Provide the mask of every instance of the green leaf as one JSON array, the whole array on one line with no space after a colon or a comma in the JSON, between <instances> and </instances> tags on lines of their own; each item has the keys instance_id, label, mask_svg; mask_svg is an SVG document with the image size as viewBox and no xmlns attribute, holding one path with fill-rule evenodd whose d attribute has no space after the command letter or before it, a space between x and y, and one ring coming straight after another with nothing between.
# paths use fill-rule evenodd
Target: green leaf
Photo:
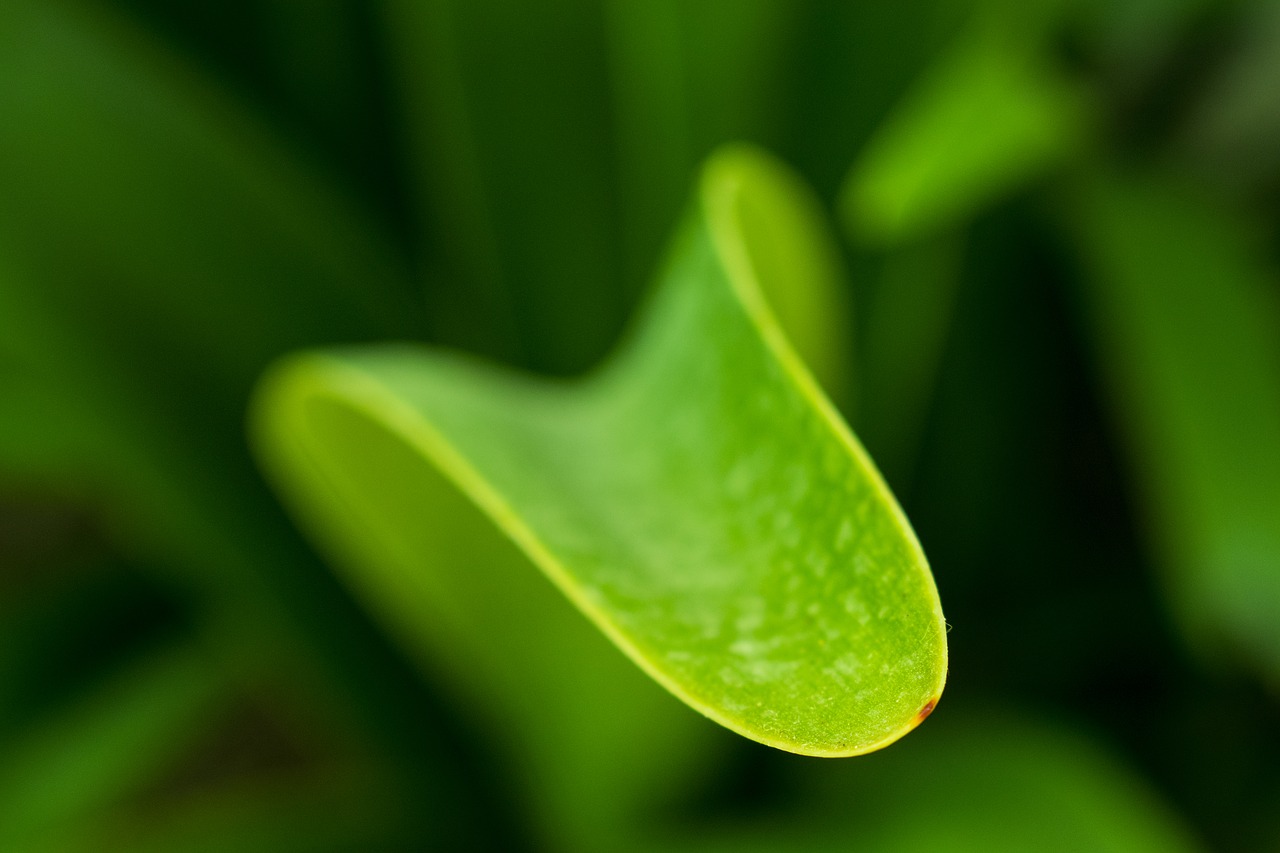
<instances>
[{"instance_id":1,"label":"green leaf","mask_svg":"<svg viewBox=\"0 0 1280 853\"><path fill-rule=\"evenodd\" d=\"M836 286L813 202L791 176L766 157L749 149L729 149L711 160L657 291L635 335L596 373L574 383L550 383L494 370L461 356L403 345L302 354L278 367L261 388L256 421L264 459L306 520L346 556L353 581L420 642L439 639L417 599L449 582L421 577L422 527L449 522L430 513L442 501L432 490L456 488L470 498L632 660L686 703L736 732L780 748L812 755L853 755L883 747L913 728L938 700L947 670L944 623L933 580L915 537L869 460L815 384L766 304L766 295L780 303L794 338L816 353L833 332L831 314L797 307L825 304L822 294Z\"/></svg>"},{"instance_id":2,"label":"green leaf","mask_svg":"<svg viewBox=\"0 0 1280 853\"><path fill-rule=\"evenodd\" d=\"M1280 672L1280 447L1280 308L1275 301L1275 273L1264 265L1261 246L1250 240L1248 223L1231 211L1169 180L1107 178L1091 181L1081 196L1077 228L1088 269L1086 295L1096 323L1101 356L1148 500L1151 533L1184 625L1199 638L1224 638L1276 677Z\"/></svg>"},{"instance_id":3,"label":"green leaf","mask_svg":"<svg viewBox=\"0 0 1280 853\"><path fill-rule=\"evenodd\" d=\"M848 226L859 241L879 246L912 242L968 220L987 204L998 201L1076 149L1083 134L1085 112L1080 92L1037 50L1039 41L1006 22L979 20L940 57L874 136L854 166L842 191L841 205Z\"/></svg>"}]
</instances>

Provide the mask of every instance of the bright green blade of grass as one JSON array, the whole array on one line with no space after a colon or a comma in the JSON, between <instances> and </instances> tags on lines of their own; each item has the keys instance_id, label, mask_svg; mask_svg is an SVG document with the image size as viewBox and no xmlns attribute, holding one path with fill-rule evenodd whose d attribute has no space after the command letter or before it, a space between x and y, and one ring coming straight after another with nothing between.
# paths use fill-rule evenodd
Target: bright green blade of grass
<instances>
[{"instance_id":1,"label":"bright green blade of grass","mask_svg":"<svg viewBox=\"0 0 1280 853\"><path fill-rule=\"evenodd\" d=\"M822 294L837 286L814 203L789 174L758 152L733 148L713 158L638 333L595 374L576 383L554 384L500 372L458 356L405 345L304 354L279 366L263 385L257 417L264 458L303 515L350 556L354 582L412 632L431 635L414 590L431 582L402 576L415 528L447 523L420 486L443 473L639 666L691 706L740 734L793 752L832 756L859 754L884 746L913 728L939 698L946 672L945 630L937 594L920 546L877 473L800 361L806 349L819 352L834 328ZM376 450L378 433L400 447L395 466ZM802 349L798 356L765 302L767 296Z\"/></svg>"},{"instance_id":2,"label":"bright green blade of grass","mask_svg":"<svg viewBox=\"0 0 1280 853\"><path fill-rule=\"evenodd\" d=\"M1280 308L1275 300L1274 274L1265 268L1260 247L1249 241L1250 227L1231 212L1174 184L1149 179L1097 180L1084 195L1077 222L1090 273L1086 293L1097 327L1102 362L1113 382L1114 396L1145 489L1155 547L1168 572L1175 604L1196 636L1224 639L1275 675L1280 674L1280 423Z\"/></svg>"},{"instance_id":3,"label":"bright green blade of grass","mask_svg":"<svg viewBox=\"0 0 1280 853\"><path fill-rule=\"evenodd\" d=\"M985 206L1003 198L1074 150L1082 136L1084 109L1080 93L1038 52L1039 42L1018 28L981 19L958 39L927 72L871 140L853 168L842 191L841 205L848 227L859 242L883 247L908 243L965 222Z\"/></svg>"}]
</instances>

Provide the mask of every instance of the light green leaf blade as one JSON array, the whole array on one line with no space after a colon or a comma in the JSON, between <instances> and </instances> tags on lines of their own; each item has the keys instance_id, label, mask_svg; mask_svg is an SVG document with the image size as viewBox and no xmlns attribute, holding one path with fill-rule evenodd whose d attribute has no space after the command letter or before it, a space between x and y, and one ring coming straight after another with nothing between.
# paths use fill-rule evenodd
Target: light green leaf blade
<instances>
[{"instance_id":1,"label":"light green leaf blade","mask_svg":"<svg viewBox=\"0 0 1280 853\"><path fill-rule=\"evenodd\" d=\"M554 384L499 372L457 356L405 346L304 354L279 366L262 387L256 419L264 458L289 496L313 524L365 558L353 566L357 586L404 586L404 579L387 575L410 532L380 519L412 517L395 500L438 469L490 516L596 625L645 671L697 710L745 736L794 752L831 756L860 754L886 745L913 728L937 701L946 677L945 628L934 583L914 534L872 465L815 383L766 305L766 294L786 307L783 317L816 352L832 330L832 315L796 307L823 304L822 292L836 287L814 203L797 181L770 159L749 149L729 149L712 159L657 292L634 337L596 373L575 383ZM362 443L372 426L412 448L426 470L361 467Z\"/></svg>"}]
</instances>

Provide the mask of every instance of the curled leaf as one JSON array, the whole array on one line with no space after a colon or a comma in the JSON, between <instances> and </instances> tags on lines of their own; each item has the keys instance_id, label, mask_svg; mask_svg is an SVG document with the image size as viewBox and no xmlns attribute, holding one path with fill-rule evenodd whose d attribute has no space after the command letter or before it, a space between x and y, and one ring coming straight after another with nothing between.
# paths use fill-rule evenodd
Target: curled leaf
<instances>
[{"instance_id":1,"label":"curled leaf","mask_svg":"<svg viewBox=\"0 0 1280 853\"><path fill-rule=\"evenodd\" d=\"M417 577L433 525L445 536L448 517L433 512L442 489L469 497L632 661L690 706L738 733L781 749L821 756L856 755L884 746L913 728L939 698L946 672L945 628L933 579L912 530L874 468L800 358L830 382L839 370L835 263L811 197L789 173L757 151L731 147L711 159L654 295L632 337L594 373L571 384L536 380L430 348L400 345L301 354L280 364L261 386L256 421L264 459L305 520L340 551L355 583L420 639L433 632L416 599L454 586Z\"/></svg>"}]
</instances>

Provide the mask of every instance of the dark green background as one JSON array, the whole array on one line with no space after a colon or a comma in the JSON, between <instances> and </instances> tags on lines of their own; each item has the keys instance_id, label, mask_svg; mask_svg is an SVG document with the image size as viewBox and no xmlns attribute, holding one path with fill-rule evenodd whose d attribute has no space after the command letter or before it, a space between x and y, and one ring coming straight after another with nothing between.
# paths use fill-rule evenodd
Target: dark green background
<instances>
[{"instance_id":1,"label":"dark green background","mask_svg":"<svg viewBox=\"0 0 1280 853\"><path fill-rule=\"evenodd\" d=\"M280 850L561 849L497 731L414 668L295 531L262 481L247 448L243 418L254 381L273 358L307 345L411 339L466 349L533 371L564 375L587 368L609 350L653 273L704 157L723 141L750 140L771 149L815 186L844 237L853 303L856 401L847 414L902 502L931 560L952 632L949 690L929 723L883 755L831 764L784 755L708 728L719 759L653 797L653 824L730 849L917 849L895 825L973 826L930 849L1024 849L1017 839L1094 819L1069 803L1096 776L1065 770L1079 737L1185 835L1215 850L1280 847L1280 434L1280 320L1276 269L1280 204L1280 15L1268 1L1138 0L1028 4L822 0L316 0L5 0L0 7L0 848L7 850ZM980 13L1010 27L1027 50L1084 93L1087 115L1072 146L928 232L877 244L839 216L842 185L886 120L911 105L915 84ZM1037 816L999 770L1020 758L1044 763ZM1235 559L1249 564L1221 602L1198 583ZM1036 752L1038 726L1064 733L1068 747Z\"/></svg>"}]
</instances>

